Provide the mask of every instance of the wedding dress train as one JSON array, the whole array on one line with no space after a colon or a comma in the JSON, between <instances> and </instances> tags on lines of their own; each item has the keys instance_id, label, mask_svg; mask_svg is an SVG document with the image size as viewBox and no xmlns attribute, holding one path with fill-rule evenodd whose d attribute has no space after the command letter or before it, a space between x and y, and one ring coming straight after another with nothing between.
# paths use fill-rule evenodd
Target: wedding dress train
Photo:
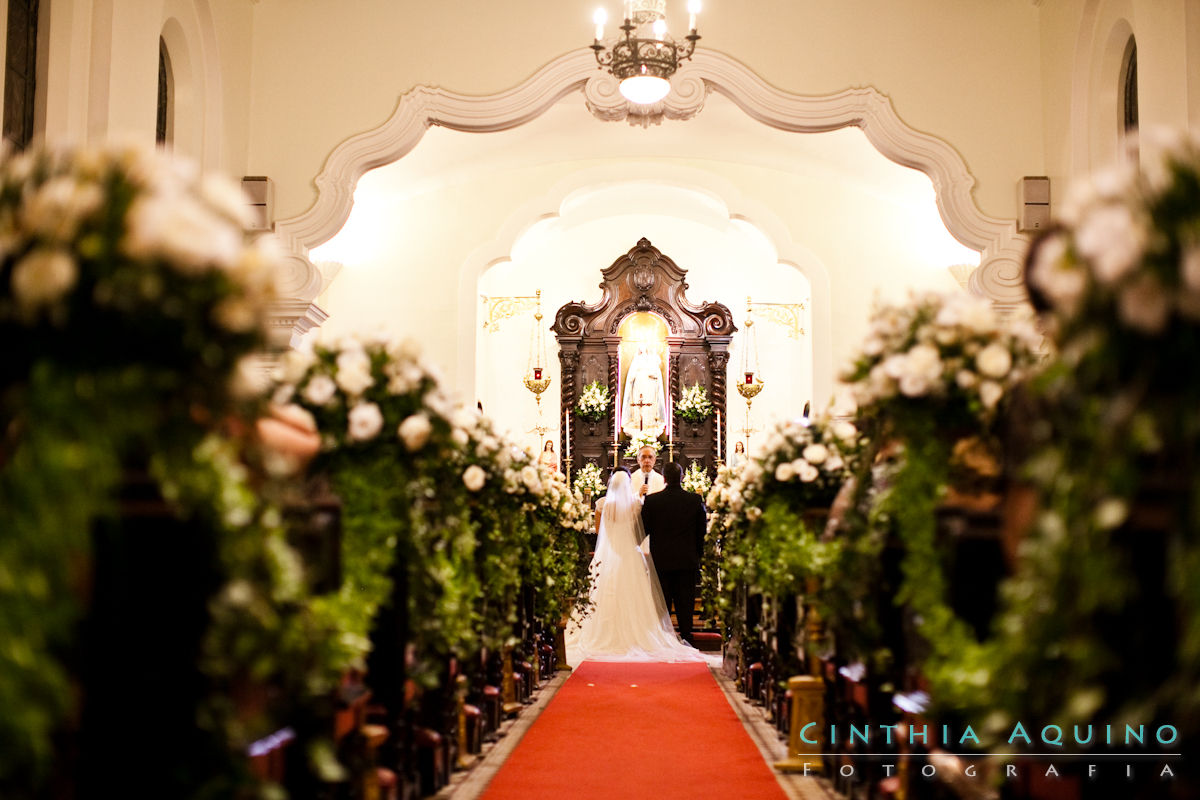
<instances>
[{"instance_id":1,"label":"wedding dress train","mask_svg":"<svg viewBox=\"0 0 1200 800\"><path fill-rule=\"evenodd\" d=\"M680 639L672 626L652 560L638 545L643 538L639 504L633 494L628 473L618 470L610 480L601 517L601 523L594 556L591 563L592 584L590 608L581 619L574 619L567 632L568 662L575 665L585 660L620 661L705 661L704 655Z\"/></svg>"}]
</instances>

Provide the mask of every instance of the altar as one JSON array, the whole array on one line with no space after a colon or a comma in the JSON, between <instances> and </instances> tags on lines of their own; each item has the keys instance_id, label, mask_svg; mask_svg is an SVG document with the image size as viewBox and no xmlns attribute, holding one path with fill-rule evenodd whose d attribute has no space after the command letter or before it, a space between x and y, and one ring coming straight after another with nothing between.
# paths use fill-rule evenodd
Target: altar
<instances>
[{"instance_id":1,"label":"altar","mask_svg":"<svg viewBox=\"0 0 1200 800\"><path fill-rule=\"evenodd\" d=\"M712 474L725 444L721 421L727 422L726 377L730 340L736 329L729 309L718 301L692 304L686 296L686 271L644 239L602 271L602 299L593 306L571 301L558 309L552 329L559 344L561 405L571 421L560 430L560 451L571 454L574 471L592 462L607 472L616 464L633 466L636 459L625 450L641 441L653 442L660 452L660 463L671 458L686 468L695 461ZM714 409L706 419L685 424L675 412L684 389L700 385ZM608 413L596 420L578 417L575 406L584 387L594 382L607 389Z\"/></svg>"}]
</instances>

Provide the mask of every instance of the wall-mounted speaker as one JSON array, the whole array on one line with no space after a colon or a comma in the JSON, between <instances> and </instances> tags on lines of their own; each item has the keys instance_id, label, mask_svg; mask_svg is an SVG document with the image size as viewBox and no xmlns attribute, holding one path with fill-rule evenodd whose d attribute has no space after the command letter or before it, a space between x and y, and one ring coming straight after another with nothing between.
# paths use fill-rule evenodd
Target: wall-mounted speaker
<instances>
[{"instance_id":1,"label":"wall-mounted speaker","mask_svg":"<svg viewBox=\"0 0 1200 800\"><path fill-rule=\"evenodd\" d=\"M1045 176L1025 176L1019 181L1021 210L1018 229L1022 232L1037 232L1047 227L1051 221L1050 204L1050 179Z\"/></svg>"},{"instance_id":2,"label":"wall-mounted speaker","mask_svg":"<svg viewBox=\"0 0 1200 800\"><path fill-rule=\"evenodd\" d=\"M273 221L273 204L274 196L273 183L267 176L245 176L242 180L242 187L248 198L252 214L252 221L249 229L253 231L267 231L272 229Z\"/></svg>"}]
</instances>

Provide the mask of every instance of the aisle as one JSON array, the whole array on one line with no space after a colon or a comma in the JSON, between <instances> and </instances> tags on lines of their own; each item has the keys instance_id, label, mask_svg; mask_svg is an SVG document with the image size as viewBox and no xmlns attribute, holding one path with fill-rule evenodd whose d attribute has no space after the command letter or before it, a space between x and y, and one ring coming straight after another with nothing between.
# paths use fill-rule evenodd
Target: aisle
<instances>
[{"instance_id":1,"label":"aisle","mask_svg":"<svg viewBox=\"0 0 1200 800\"><path fill-rule=\"evenodd\" d=\"M483 795L486 800L527 800L531 797L580 798L650 798L664 800L716 797L782 798L786 797L705 664L623 663L586 662L577 668L531 727Z\"/></svg>"}]
</instances>

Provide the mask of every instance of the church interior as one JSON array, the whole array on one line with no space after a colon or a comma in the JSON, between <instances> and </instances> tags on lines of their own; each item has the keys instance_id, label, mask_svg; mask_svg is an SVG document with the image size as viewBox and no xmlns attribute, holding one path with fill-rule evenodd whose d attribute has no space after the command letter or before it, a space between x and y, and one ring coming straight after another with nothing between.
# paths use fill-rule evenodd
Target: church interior
<instances>
[{"instance_id":1,"label":"church interior","mask_svg":"<svg viewBox=\"0 0 1200 800\"><path fill-rule=\"evenodd\" d=\"M1178 800L1200 796L1200 388L1194 365L1200 341L1200 0L741 0L595 0L432 3L386 0L6 0L0 18L5 70L0 168L0 762L0 796L351 799L742 796L863 800ZM565 640L589 612L601 501L613 472L674 466L706 506L707 530L691 613L702 663L572 662Z\"/></svg>"}]
</instances>

